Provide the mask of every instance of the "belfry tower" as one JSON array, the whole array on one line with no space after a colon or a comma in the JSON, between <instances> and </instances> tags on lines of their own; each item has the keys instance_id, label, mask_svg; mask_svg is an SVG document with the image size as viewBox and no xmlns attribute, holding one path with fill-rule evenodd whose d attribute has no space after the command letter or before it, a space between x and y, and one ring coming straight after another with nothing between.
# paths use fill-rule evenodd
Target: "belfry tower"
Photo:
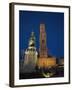
<instances>
[{"instance_id":1,"label":"belfry tower","mask_svg":"<svg viewBox=\"0 0 72 90\"><path fill-rule=\"evenodd\" d=\"M45 25L46 24L40 24L40 44L39 53L41 58L47 58L48 55L47 50L46 38Z\"/></svg>"},{"instance_id":2,"label":"belfry tower","mask_svg":"<svg viewBox=\"0 0 72 90\"><path fill-rule=\"evenodd\" d=\"M31 73L35 71L35 69L37 62L37 58L38 52L37 54L35 43L36 41L34 33L35 32L31 32L31 35L29 39L28 47L25 52L24 63L24 73Z\"/></svg>"}]
</instances>

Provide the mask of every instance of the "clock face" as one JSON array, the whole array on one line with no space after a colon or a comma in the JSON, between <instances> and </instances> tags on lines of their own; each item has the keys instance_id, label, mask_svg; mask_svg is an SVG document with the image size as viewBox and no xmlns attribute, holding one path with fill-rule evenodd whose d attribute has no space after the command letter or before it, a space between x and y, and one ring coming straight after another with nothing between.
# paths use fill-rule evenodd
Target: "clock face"
<instances>
[{"instance_id":1,"label":"clock face","mask_svg":"<svg viewBox=\"0 0 72 90\"><path fill-rule=\"evenodd\" d=\"M45 40L43 38L42 42L44 45Z\"/></svg>"}]
</instances>

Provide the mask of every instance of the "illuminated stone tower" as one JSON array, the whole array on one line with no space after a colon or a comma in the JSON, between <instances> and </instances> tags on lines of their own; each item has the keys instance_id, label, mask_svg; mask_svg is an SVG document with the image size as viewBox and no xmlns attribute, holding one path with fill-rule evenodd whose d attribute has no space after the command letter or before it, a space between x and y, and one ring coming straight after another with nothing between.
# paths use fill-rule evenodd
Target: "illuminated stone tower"
<instances>
[{"instance_id":1,"label":"illuminated stone tower","mask_svg":"<svg viewBox=\"0 0 72 90\"><path fill-rule=\"evenodd\" d=\"M39 53L41 58L47 58L48 55L47 50L46 38L45 25L46 24L40 24L40 44Z\"/></svg>"},{"instance_id":2,"label":"illuminated stone tower","mask_svg":"<svg viewBox=\"0 0 72 90\"><path fill-rule=\"evenodd\" d=\"M36 40L35 42L35 37L34 32L31 32L31 35L29 41L28 47L25 52L24 63L24 72L28 73L29 72L34 72L35 70L36 65L37 61L37 57L38 53L37 53L35 44Z\"/></svg>"}]
</instances>

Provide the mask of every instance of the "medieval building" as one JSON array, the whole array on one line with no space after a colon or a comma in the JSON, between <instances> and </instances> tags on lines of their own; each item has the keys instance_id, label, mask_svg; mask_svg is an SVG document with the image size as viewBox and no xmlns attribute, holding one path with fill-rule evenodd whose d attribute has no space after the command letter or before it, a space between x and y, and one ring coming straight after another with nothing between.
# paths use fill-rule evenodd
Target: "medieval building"
<instances>
[{"instance_id":1,"label":"medieval building","mask_svg":"<svg viewBox=\"0 0 72 90\"><path fill-rule=\"evenodd\" d=\"M47 50L47 46L46 42L47 44L46 37L45 24L40 24L40 46L39 51L40 57L46 58L45 57L47 58L48 54Z\"/></svg>"},{"instance_id":2,"label":"medieval building","mask_svg":"<svg viewBox=\"0 0 72 90\"><path fill-rule=\"evenodd\" d=\"M24 62L24 66L25 70L24 68L25 72L34 72L35 70L36 65L37 61L37 56L38 54L36 50L35 43L35 37L34 32L32 32L30 37L28 47L25 52Z\"/></svg>"},{"instance_id":3,"label":"medieval building","mask_svg":"<svg viewBox=\"0 0 72 90\"><path fill-rule=\"evenodd\" d=\"M39 69L40 68L44 68L42 67L48 68L54 66L56 66L56 58L54 57L49 57L48 52L47 43L46 39L47 39L45 28L45 24L40 24L40 40L39 38L40 42L39 53L38 64Z\"/></svg>"},{"instance_id":4,"label":"medieval building","mask_svg":"<svg viewBox=\"0 0 72 90\"><path fill-rule=\"evenodd\" d=\"M48 54L47 41L46 40L47 38L45 28L45 24L40 24L40 33L39 37L40 35L39 42L40 42L39 45L40 43L39 48L39 53L37 53L35 44L36 44L35 38L36 40L34 33L35 32L32 32L30 37L28 47L25 52L24 63L24 71L27 72L34 72L35 70L36 65L38 68L44 68L42 67L48 68L54 66L56 66L56 58L54 57L49 57Z\"/></svg>"}]
</instances>

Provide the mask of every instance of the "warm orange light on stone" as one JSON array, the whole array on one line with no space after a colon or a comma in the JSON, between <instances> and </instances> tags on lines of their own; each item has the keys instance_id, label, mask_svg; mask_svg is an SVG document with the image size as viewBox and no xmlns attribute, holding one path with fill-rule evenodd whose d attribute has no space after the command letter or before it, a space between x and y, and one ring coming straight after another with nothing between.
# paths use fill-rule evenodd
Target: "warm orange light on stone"
<instances>
[{"instance_id":1,"label":"warm orange light on stone","mask_svg":"<svg viewBox=\"0 0 72 90\"><path fill-rule=\"evenodd\" d=\"M39 58L38 60L38 64L37 62L38 67L44 67L48 68L46 67L56 66L56 58L55 58L51 57L53 58Z\"/></svg>"}]
</instances>

